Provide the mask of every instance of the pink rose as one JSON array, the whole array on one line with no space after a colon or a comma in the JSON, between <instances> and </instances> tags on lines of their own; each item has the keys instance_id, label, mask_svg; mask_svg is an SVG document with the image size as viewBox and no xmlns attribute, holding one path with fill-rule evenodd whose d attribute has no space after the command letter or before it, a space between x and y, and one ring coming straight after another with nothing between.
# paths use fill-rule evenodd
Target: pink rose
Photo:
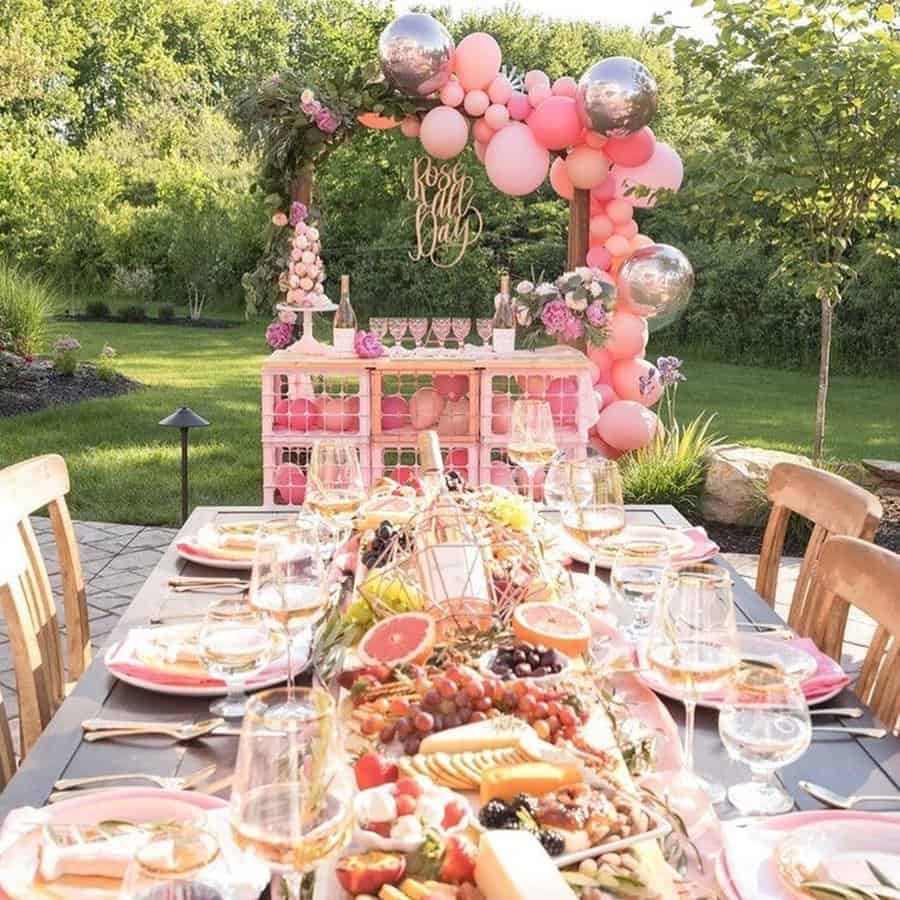
<instances>
[{"instance_id":1,"label":"pink rose","mask_svg":"<svg viewBox=\"0 0 900 900\"><path fill-rule=\"evenodd\" d=\"M287 226L288 222L288 217L284 212L278 211L273 215L271 220L273 225L277 227L283 227Z\"/></svg>"},{"instance_id":2,"label":"pink rose","mask_svg":"<svg viewBox=\"0 0 900 900\"><path fill-rule=\"evenodd\" d=\"M376 358L384 355L384 348L379 338L374 333L360 330L356 333L354 341L354 348L357 355L362 358Z\"/></svg>"}]
</instances>

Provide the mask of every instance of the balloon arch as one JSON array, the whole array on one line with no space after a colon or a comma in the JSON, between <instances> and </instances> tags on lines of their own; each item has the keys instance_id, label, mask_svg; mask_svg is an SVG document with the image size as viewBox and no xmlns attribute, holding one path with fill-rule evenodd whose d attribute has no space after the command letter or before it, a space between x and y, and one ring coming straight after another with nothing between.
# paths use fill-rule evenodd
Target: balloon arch
<instances>
[{"instance_id":1,"label":"balloon arch","mask_svg":"<svg viewBox=\"0 0 900 900\"><path fill-rule=\"evenodd\" d=\"M614 304L597 313L600 328L591 327L587 353L596 366L595 388L602 410L591 437L598 449L612 456L650 444L660 425L650 408L680 376L673 357L653 365L644 359L650 322L656 330L674 321L686 305L693 286L693 270L682 252L639 233L633 208L653 206L662 193L679 189L684 171L676 150L655 138L649 124L657 107L657 85L651 73L639 61L625 57L602 58L577 80L565 76L552 82L544 71L531 70L521 80L502 71L502 50L489 33L470 33L456 45L446 28L429 14L409 13L396 18L379 36L379 62L352 70L341 83L311 87L293 74L277 75L251 90L238 109L262 153L261 184L280 210L275 212L266 254L256 272L245 277L249 305L263 306L274 283L300 306L309 283L320 293L324 273L317 258L309 272L295 248L311 231L305 220L311 202L313 169L360 125L377 130L398 129L436 159L449 160L463 152L472 136L475 152L492 184L503 193L516 197L534 192L548 177L555 192L570 204L567 267L579 270L584 287L561 278L558 299L570 309L556 310L562 315L583 316L597 281L613 286Z\"/></svg>"}]
</instances>

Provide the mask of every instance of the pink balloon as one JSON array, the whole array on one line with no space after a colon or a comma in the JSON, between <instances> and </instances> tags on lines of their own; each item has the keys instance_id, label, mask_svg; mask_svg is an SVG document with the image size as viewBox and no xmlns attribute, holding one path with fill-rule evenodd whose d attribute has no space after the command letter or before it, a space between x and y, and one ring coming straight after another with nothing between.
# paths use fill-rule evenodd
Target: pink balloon
<instances>
[{"instance_id":1,"label":"pink balloon","mask_svg":"<svg viewBox=\"0 0 900 900\"><path fill-rule=\"evenodd\" d=\"M640 248L652 245L655 242L648 236L639 233L632 237L629 243L629 251L632 253Z\"/></svg>"},{"instance_id":2,"label":"pink balloon","mask_svg":"<svg viewBox=\"0 0 900 900\"><path fill-rule=\"evenodd\" d=\"M530 113L532 108L526 95L518 92L513 92L507 104L510 116L513 120L523 120L527 118Z\"/></svg>"},{"instance_id":3,"label":"pink balloon","mask_svg":"<svg viewBox=\"0 0 900 900\"><path fill-rule=\"evenodd\" d=\"M609 339L605 346L611 357L615 360L633 358L642 354L646 346L648 335L648 328L646 320L639 316L624 312L616 311L609 320Z\"/></svg>"},{"instance_id":4,"label":"pink balloon","mask_svg":"<svg viewBox=\"0 0 900 900\"><path fill-rule=\"evenodd\" d=\"M595 392L600 395L602 402L602 408L605 408L618 401L621 399L616 393L609 383L601 383L596 386Z\"/></svg>"},{"instance_id":5,"label":"pink balloon","mask_svg":"<svg viewBox=\"0 0 900 900\"><path fill-rule=\"evenodd\" d=\"M358 396L336 397L329 397L324 398L322 403L324 426L326 431L348 433L355 433L359 431L359 418L360 402Z\"/></svg>"},{"instance_id":6,"label":"pink balloon","mask_svg":"<svg viewBox=\"0 0 900 900\"><path fill-rule=\"evenodd\" d=\"M475 117L482 116L490 104L490 100L486 91L476 89L468 91L465 96L463 107L468 115Z\"/></svg>"},{"instance_id":7,"label":"pink balloon","mask_svg":"<svg viewBox=\"0 0 900 900\"><path fill-rule=\"evenodd\" d=\"M495 134L488 146L485 156L485 164L488 177L497 189L512 196L520 196L530 193L538 188L546 178L549 167L549 152L537 143L529 127L521 123L513 123Z\"/></svg>"},{"instance_id":8,"label":"pink balloon","mask_svg":"<svg viewBox=\"0 0 900 900\"><path fill-rule=\"evenodd\" d=\"M274 401L273 410L273 430L287 430L289 426L289 420L290 400L285 398Z\"/></svg>"},{"instance_id":9,"label":"pink balloon","mask_svg":"<svg viewBox=\"0 0 900 900\"><path fill-rule=\"evenodd\" d=\"M600 215L592 216L590 220L590 234L592 238L602 243L604 241L613 234L615 229L613 223L607 215L601 214Z\"/></svg>"},{"instance_id":10,"label":"pink balloon","mask_svg":"<svg viewBox=\"0 0 900 900\"><path fill-rule=\"evenodd\" d=\"M469 378L465 375L436 374L432 380L433 386L437 393L442 396L452 400L456 400L468 394Z\"/></svg>"},{"instance_id":11,"label":"pink balloon","mask_svg":"<svg viewBox=\"0 0 900 900\"><path fill-rule=\"evenodd\" d=\"M484 163L485 153L486 155L487 144L476 139L473 144L475 154L480 163Z\"/></svg>"},{"instance_id":12,"label":"pink balloon","mask_svg":"<svg viewBox=\"0 0 900 900\"><path fill-rule=\"evenodd\" d=\"M403 119L400 125L400 129L403 135L409 138L414 138L419 135L421 126L417 116L408 116Z\"/></svg>"},{"instance_id":13,"label":"pink balloon","mask_svg":"<svg viewBox=\"0 0 900 900\"><path fill-rule=\"evenodd\" d=\"M611 199L615 196L616 183L613 176L610 173L603 182L591 190L592 201L596 201L602 204L605 211L605 202Z\"/></svg>"},{"instance_id":14,"label":"pink balloon","mask_svg":"<svg viewBox=\"0 0 900 900\"><path fill-rule=\"evenodd\" d=\"M505 105L494 103L489 106L484 114L484 121L494 130L500 130L508 124L510 119L509 112Z\"/></svg>"},{"instance_id":15,"label":"pink balloon","mask_svg":"<svg viewBox=\"0 0 900 900\"><path fill-rule=\"evenodd\" d=\"M462 87L467 91L476 89L485 90L498 75L502 60L502 52L496 40L489 34L482 32L474 32L465 37L456 45L454 68Z\"/></svg>"},{"instance_id":16,"label":"pink balloon","mask_svg":"<svg viewBox=\"0 0 900 900\"><path fill-rule=\"evenodd\" d=\"M495 77L490 84L488 91L489 97L492 103L505 105L509 101L513 94L513 88L508 78L504 75L500 74Z\"/></svg>"},{"instance_id":17,"label":"pink balloon","mask_svg":"<svg viewBox=\"0 0 900 900\"><path fill-rule=\"evenodd\" d=\"M608 269L612 260L612 256L608 250L602 246L595 246L590 247L586 255L586 262L588 266L601 269Z\"/></svg>"},{"instance_id":18,"label":"pink balloon","mask_svg":"<svg viewBox=\"0 0 900 900\"><path fill-rule=\"evenodd\" d=\"M592 448L596 450L600 455L607 459L617 460L623 455L623 451L618 450L607 443L593 431L589 435L589 442Z\"/></svg>"},{"instance_id":19,"label":"pink balloon","mask_svg":"<svg viewBox=\"0 0 900 900\"><path fill-rule=\"evenodd\" d=\"M553 378L548 382L546 390L546 399L550 407L557 425L564 427L575 427L578 409L578 379L574 376L568 376L563 378Z\"/></svg>"},{"instance_id":20,"label":"pink balloon","mask_svg":"<svg viewBox=\"0 0 900 900\"><path fill-rule=\"evenodd\" d=\"M623 223L616 224L615 229L615 233L624 237L629 241L629 250L630 248L630 241L638 234L638 225L633 219Z\"/></svg>"},{"instance_id":21,"label":"pink balloon","mask_svg":"<svg viewBox=\"0 0 900 900\"><path fill-rule=\"evenodd\" d=\"M496 460L491 463L490 472L490 483L496 485L503 487L512 492L516 492L516 483L513 468L508 464L500 460Z\"/></svg>"},{"instance_id":22,"label":"pink balloon","mask_svg":"<svg viewBox=\"0 0 900 900\"><path fill-rule=\"evenodd\" d=\"M608 139L603 135L593 131L587 130L584 137L584 142L590 147L594 149L603 149Z\"/></svg>"},{"instance_id":23,"label":"pink balloon","mask_svg":"<svg viewBox=\"0 0 900 900\"><path fill-rule=\"evenodd\" d=\"M535 472L534 479L534 499L538 502L543 501L543 491L545 476L545 470L542 467ZM517 466L514 472L514 478L521 494L527 495L529 491L529 483L527 473L522 469Z\"/></svg>"},{"instance_id":24,"label":"pink balloon","mask_svg":"<svg viewBox=\"0 0 900 900\"><path fill-rule=\"evenodd\" d=\"M655 367L642 359L622 359L615 363L612 370L612 386L621 399L638 402L647 407L653 406L661 397L663 390L661 382L655 375L656 371ZM643 393L641 389L642 382L644 387Z\"/></svg>"},{"instance_id":25,"label":"pink balloon","mask_svg":"<svg viewBox=\"0 0 900 900\"><path fill-rule=\"evenodd\" d=\"M550 80L546 73L541 70L531 70L524 76L524 85L527 91L530 91L532 87L542 84L546 85L548 88L550 85Z\"/></svg>"},{"instance_id":26,"label":"pink balloon","mask_svg":"<svg viewBox=\"0 0 900 900\"><path fill-rule=\"evenodd\" d=\"M652 194L639 197L628 192L635 186L656 190L663 189L677 191L683 181L683 164L675 149L663 142L657 142L652 157L642 165L634 167L616 166L613 171L619 193L628 197L633 206L644 208L655 206L656 197Z\"/></svg>"},{"instance_id":27,"label":"pink balloon","mask_svg":"<svg viewBox=\"0 0 900 900\"><path fill-rule=\"evenodd\" d=\"M537 108L549 99L553 95L549 84L539 83L529 88L528 95L529 102L532 107Z\"/></svg>"},{"instance_id":28,"label":"pink balloon","mask_svg":"<svg viewBox=\"0 0 900 900\"><path fill-rule=\"evenodd\" d=\"M458 155L465 147L468 140L468 125L464 116L455 109L445 106L439 106L430 110L422 120L419 137L424 149L432 156L439 159L449 159Z\"/></svg>"},{"instance_id":29,"label":"pink balloon","mask_svg":"<svg viewBox=\"0 0 900 900\"><path fill-rule=\"evenodd\" d=\"M550 168L550 183L558 195L567 200L572 200L574 189L569 177L566 169L565 160L561 157L557 157L553 162Z\"/></svg>"},{"instance_id":30,"label":"pink balloon","mask_svg":"<svg viewBox=\"0 0 900 900\"><path fill-rule=\"evenodd\" d=\"M655 149L656 141L654 134L650 128L646 126L631 134L620 138L610 138L604 146L604 151L610 160L615 164L627 167L634 167L642 165L650 159Z\"/></svg>"},{"instance_id":31,"label":"pink balloon","mask_svg":"<svg viewBox=\"0 0 900 900\"><path fill-rule=\"evenodd\" d=\"M440 93L441 102L445 105L452 107L457 107L463 102L465 95L465 91L461 84L457 80L453 79L446 84Z\"/></svg>"},{"instance_id":32,"label":"pink balloon","mask_svg":"<svg viewBox=\"0 0 900 900\"><path fill-rule=\"evenodd\" d=\"M306 481L306 473L298 465L291 463L284 463L277 466L275 473L276 502L291 505L302 505L305 499Z\"/></svg>"},{"instance_id":33,"label":"pink balloon","mask_svg":"<svg viewBox=\"0 0 900 900\"><path fill-rule=\"evenodd\" d=\"M475 141L485 144L489 143L494 134L494 130L485 119L478 119L473 126L472 133Z\"/></svg>"},{"instance_id":34,"label":"pink balloon","mask_svg":"<svg viewBox=\"0 0 900 900\"><path fill-rule=\"evenodd\" d=\"M565 76L557 79L553 82L552 89L553 95L574 98L576 97L578 87L577 82L573 77Z\"/></svg>"},{"instance_id":35,"label":"pink balloon","mask_svg":"<svg viewBox=\"0 0 900 900\"><path fill-rule=\"evenodd\" d=\"M513 402L512 398L506 394L497 394L492 396L491 407L492 414L491 423L491 430L493 434L504 434L508 433L510 425Z\"/></svg>"},{"instance_id":36,"label":"pink balloon","mask_svg":"<svg viewBox=\"0 0 900 900\"><path fill-rule=\"evenodd\" d=\"M318 401L302 397L290 401L290 408L288 422L288 426L291 431L303 432L321 430L323 426L321 414L321 407Z\"/></svg>"},{"instance_id":37,"label":"pink balloon","mask_svg":"<svg viewBox=\"0 0 900 900\"><path fill-rule=\"evenodd\" d=\"M580 145L572 150L566 157L566 164L569 177L574 187L582 189L590 189L600 184L606 177L609 170L609 165L605 156L601 151L593 149L584 145Z\"/></svg>"},{"instance_id":38,"label":"pink balloon","mask_svg":"<svg viewBox=\"0 0 900 900\"><path fill-rule=\"evenodd\" d=\"M633 219L633 208L630 203L623 199L619 198L614 198L607 203L606 213L614 225L622 224Z\"/></svg>"},{"instance_id":39,"label":"pink balloon","mask_svg":"<svg viewBox=\"0 0 900 900\"><path fill-rule=\"evenodd\" d=\"M653 440L659 426L657 416L650 410L635 401L620 400L606 408L601 412L596 425L596 431L600 438L616 449L624 451L638 449L647 445Z\"/></svg>"},{"instance_id":40,"label":"pink balloon","mask_svg":"<svg viewBox=\"0 0 900 900\"><path fill-rule=\"evenodd\" d=\"M615 257L624 255L628 252L629 244L629 239L619 234L612 234L605 242L604 247Z\"/></svg>"},{"instance_id":41,"label":"pink balloon","mask_svg":"<svg viewBox=\"0 0 900 900\"><path fill-rule=\"evenodd\" d=\"M381 427L383 431L396 430L404 427L409 421L409 406L407 401L402 395L390 395L383 397L381 405Z\"/></svg>"},{"instance_id":42,"label":"pink balloon","mask_svg":"<svg viewBox=\"0 0 900 900\"><path fill-rule=\"evenodd\" d=\"M577 140L581 130L581 126L575 101L569 97L553 96L541 103L529 118L528 123L538 143L550 150L561 150L573 145Z\"/></svg>"},{"instance_id":43,"label":"pink balloon","mask_svg":"<svg viewBox=\"0 0 900 900\"><path fill-rule=\"evenodd\" d=\"M606 348L593 345L589 345L587 353L588 357L599 367L601 374L601 380L608 383L610 379L612 367L614 359Z\"/></svg>"}]
</instances>

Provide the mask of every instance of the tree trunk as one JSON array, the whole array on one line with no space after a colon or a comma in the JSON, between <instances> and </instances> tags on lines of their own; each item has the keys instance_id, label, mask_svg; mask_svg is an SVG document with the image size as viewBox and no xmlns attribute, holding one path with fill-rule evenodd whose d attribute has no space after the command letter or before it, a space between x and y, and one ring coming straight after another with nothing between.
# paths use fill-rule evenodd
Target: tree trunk
<instances>
[{"instance_id":1,"label":"tree trunk","mask_svg":"<svg viewBox=\"0 0 900 900\"><path fill-rule=\"evenodd\" d=\"M572 200L570 201L567 257L567 269L572 270L578 267L586 265L586 257L589 247L590 203L590 191L575 189Z\"/></svg>"},{"instance_id":2,"label":"tree trunk","mask_svg":"<svg viewBox=\"0 0 900 900\"><path fill-rule=\"evenodd\" d=\"M827 398L829 383L833 312L834 306L827 293L823 292L820 298L821 310L820 358L813 452L813 463L820 464L823 455L824 446L826 411Z\"/></svg>"},{"instance_id":3,"label":"tree trunk","mask_svg":"<svg viewBox=\"0 0 900 900\"><path fill-rule=\"evenodd\" d=\"M300 169L292 180L291 185L291 200L303 203L308 207L311 205L312 197L313 173L311 168L304 167Z\"/></svg>"}]
</instances>

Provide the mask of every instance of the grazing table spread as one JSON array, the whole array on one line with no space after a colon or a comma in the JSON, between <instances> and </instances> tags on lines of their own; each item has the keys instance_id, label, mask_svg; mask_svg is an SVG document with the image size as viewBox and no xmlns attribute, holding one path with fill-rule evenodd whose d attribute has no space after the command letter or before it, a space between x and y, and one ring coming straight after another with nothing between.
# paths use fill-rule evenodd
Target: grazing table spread
<instances>
[{"instance_id":1,"label":"grazing table spread","mask_svg":"<svg viewBox=\"0 0 900 900\"><path fill-rule=\"evenodd\" d=\"M194 791L173 793L171 819L203 809L212 822L225 815L238 748L238 728L180 743L156 735L90 742L82 725L90 718L171 723L207 719L209 698L145 690L109 673L106 654L98 654L0 797L0 821L6 820L0 839L0 876L5 868L12 822L21 807L42 808L61 779L138 772L179 780L198 776ZM828 847L841 847L834 820L821 824L812 812L823 806L799 786L803 780L822 784L841 794L896 795L900 806L900 741L890 735L880 740L839 733L816 733L807 751L777 775L801 812L763 820L759 826L745 828L725 803L715 809L724 825L721 831L710 807L700 804L689 826L706 864L702 874L691 864L692 889L683 881L676 889L654 841L636 845L646 891L595 896L722 896L744 900L798 896L784 892L768 862L783 835L811 822ZM186 559L177 549L206 526L285 519L297 514L287 509L199 507L192 514L128 609L111 637L111 646L119 645L133 628L172 623L202 614L210 601L222 597L214 588L178 593L169 585L172 578L222 575L220 570ZM538 756L550 773L534 770L535 756L516 755L526 743L496 741L494 750L461 753L461 743L433 741L449 733L436 731L401 760L399 775L452 798L452 792L480 786L481 804L489 800L495 817L506 815L503 804L516 796L518 781L495 767L483 773L476 764L480 752L495 753L494 765L505 752L528 785L543 774L552 779L565 775L567 763L547 764L548 756ZM537 884L557 876L538 865L533 869L516 855L535 850L547 860L533 836L522 830L483 833L477 863L483 870L478 886L494 885L489 897L563 897L555 880L546 881L548 894L535 887L522 893L519 886L526 875ZM663 698L661 702L627 670L613 678L615 689L629 707L629 714L650 726L657 738L656 769L678 769L682 759L673 723L683 724L682 704ZM728 785L746 780L746 769L729 759L719 735L716 710L701 706L696 713L695 771ZM762 599L730 569L737 620L760 628L784 623ZM628 507L627 525L686 529L690 525L672 506ZM314 898L332 900L379 893L378 889L344 893L334 880L334 860L317 877ZM109 792L111 805L121 796L135 815L153 806L155 788L140 787ZM640 830L664 837L669 825L647 806ZM599 735L596 747L609 737L609 723L592 718L583 732L589 747L593 731ZM875 833L892 819L867 813L847 813ZM863 707L847 688L830 697L829 707ZM414 881L403 890L383 888L382 898L425 897ZM245 873L247 898L259 895L261 875L251 867ZM757 860L747 869L722 871L723 859ZM877 725L866 712L846 725ZM399 790L373 779L371 791ZM821 717L815 724L840 725L842 719ZM794 851L800 859L809 849L800 841ZM715 854L724 845L717 881ZM625 770L620 756L610 770ZM885 846L891 848L892 833L885 836ZM712 561L729 568L718 556ZM617 887L627 891L627 879ZM565 665L578 668L574 658Z\"/></svg>"}]
</instances>

